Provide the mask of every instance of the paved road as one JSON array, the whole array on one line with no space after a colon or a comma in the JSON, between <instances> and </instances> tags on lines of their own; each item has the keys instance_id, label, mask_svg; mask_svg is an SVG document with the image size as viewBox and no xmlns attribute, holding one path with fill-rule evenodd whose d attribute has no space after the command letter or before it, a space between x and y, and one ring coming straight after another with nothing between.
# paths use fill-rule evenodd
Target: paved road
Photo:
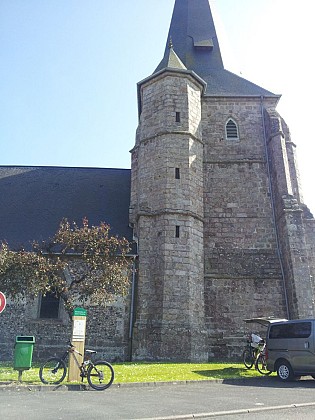
<instances>
[{"instance_id":1,"label":"paved road","mask_svg":"<svg viewBox=\"0 0 315 420\"><path fill-rule=\"evenodd\" d=\"M269 377L256 380L249 380L241 382L233 381L225 381L221 383L211 383L171 384L143 386L113 386L109 389L101 392L93 391L47 390L43 391L24 388L2 387L0 391L0 418L6 419L41 420L63 420L70 419L81 420L85 419L94 420L102 419L119 420L144 419L165 419L169 420L198 418L209 419L215 418L236 420L255 417L255 419L295 419L302 420L315 418L315 381L311 379L302 380L294 383L286 384L279 383L277 379Z\"/></svg>"}]
</instances>

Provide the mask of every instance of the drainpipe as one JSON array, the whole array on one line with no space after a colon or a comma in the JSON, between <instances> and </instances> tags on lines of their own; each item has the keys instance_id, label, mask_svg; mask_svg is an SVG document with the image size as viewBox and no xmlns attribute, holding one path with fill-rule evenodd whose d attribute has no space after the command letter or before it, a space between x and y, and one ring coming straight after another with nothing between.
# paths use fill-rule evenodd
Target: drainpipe
<instances>
[{"instance_id":1,"label":"drainpipe","mask_svg":"<svg viewBox=\"0 0 315 420\"><path fill-rule=\"evenodd\" d=\"M261 96L261 114L263 129L264 143L266 159L267 164L268 182L271 200L272 214L273 222L275 231L277 252L278 257L280 265L281 272L284 290L285 304L286 306L287 318L290 319L289 308L287 293L286 282L283 264L283 259L281 251L278 230L276 221L275 202L273 190L272 185L271 175L270 162L268 150L266 129L264 117L264 108L263 104L264 96Z\"/></svg>"},{"instance_id":2,"label":"drainpipe","mask_svg":"<svg viewBox=\"0 0 315 420\"><path fill-rule=\"evenodd\" d=\"M130 312L129 325L128 346L128 358L131 363L132 360L132 351L133 329L134 324L135 308L135 303L136 281L136 256L133 256L132 274L131 295Z\"/></svg>"}]
</instances>

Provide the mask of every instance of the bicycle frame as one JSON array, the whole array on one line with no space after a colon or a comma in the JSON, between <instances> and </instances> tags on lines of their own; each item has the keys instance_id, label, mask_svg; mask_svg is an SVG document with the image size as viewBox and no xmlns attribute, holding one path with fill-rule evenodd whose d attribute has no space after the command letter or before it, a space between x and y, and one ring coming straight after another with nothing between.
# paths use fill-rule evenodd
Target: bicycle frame
<instances>
[{"instance_id":1,"label":"bicycle frame","mask_svg":"<svg viewBox=\"0 0 315 420\"><path fill-rule=\"evenodd\" d=\"M271 373L272 372L267 369L266 356L266 343L264 342L260 345L259 350L259 352L256 358L255 363L255 369L259 371L258 372L264 375L270 375Z\"/></svg>"},{"instance_id":2,"label":"bicycle frame","mask_svg":"<svg viewBox=\"0 0 315 420\"><path fill-rule=\"evenodd\" d=\"M94 365L92 361L93 360L87 359L89 360L84 360L85 359L81 353L71 344L71 347L69 344L69 349L65 352L62 359L65 360L67 357L67 355L72 355L74 359L76 365L80 371L81 380L83 381L83 380L87 375L87 370L86 368L90 365ZM77 354L83 358L83 362L80 364L76 356L76 354Z\"/></svg>"}]
</instances>

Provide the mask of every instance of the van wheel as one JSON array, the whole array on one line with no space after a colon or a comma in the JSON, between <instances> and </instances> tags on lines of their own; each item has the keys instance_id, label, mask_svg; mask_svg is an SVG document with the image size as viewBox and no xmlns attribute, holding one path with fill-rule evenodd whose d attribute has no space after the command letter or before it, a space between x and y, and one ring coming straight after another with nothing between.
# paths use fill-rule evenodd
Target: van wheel
<instances>
[{"instance_id":1,"label":"van wheel","mask_svg":"<svg viewBox=\"0 0 315 420\"><path fill-rule=\"evenodd\" d=\"M294 380L294 374L291 366L288 361L282 360L284 361L280 361L277 365L277 375L280 380L285 381L290 381Z\"/></svg>"}]
</instances>

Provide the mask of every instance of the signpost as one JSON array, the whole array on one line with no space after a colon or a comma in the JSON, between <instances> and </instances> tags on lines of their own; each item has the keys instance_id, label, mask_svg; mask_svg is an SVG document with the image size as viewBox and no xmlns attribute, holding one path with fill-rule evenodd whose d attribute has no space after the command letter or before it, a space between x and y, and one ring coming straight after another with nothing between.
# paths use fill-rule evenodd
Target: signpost
<instances>
[{"instance_id":1,"label":"signpost","mask_svg":"<svg viewBox=\"0 0 315 420\"><path fill-rule=\"evenodd\" d=\"M74 308L72 319L73 321L72 338L71 342L75 347L77 351L79 351L84 357L85 337L86 323L86 319L87 311L83 308ZM80 381L80 372L75 362L74 358L70 353L69 361L68 380L71 381L76 381L74 382ZM77 358L80 365L83 361L83 357L77 354L76 355Z\"/></svg>"},{"instance_id":2,"label":"signpost","mask_svg":"<svg viewBox=\"0 0 315 420\"><path fill-rule=\"evenodd\" d=\"M5 295L1 292L0 293L0 313L2 313L6 306L6 299Z\"/></svg>"}]
</instances>

